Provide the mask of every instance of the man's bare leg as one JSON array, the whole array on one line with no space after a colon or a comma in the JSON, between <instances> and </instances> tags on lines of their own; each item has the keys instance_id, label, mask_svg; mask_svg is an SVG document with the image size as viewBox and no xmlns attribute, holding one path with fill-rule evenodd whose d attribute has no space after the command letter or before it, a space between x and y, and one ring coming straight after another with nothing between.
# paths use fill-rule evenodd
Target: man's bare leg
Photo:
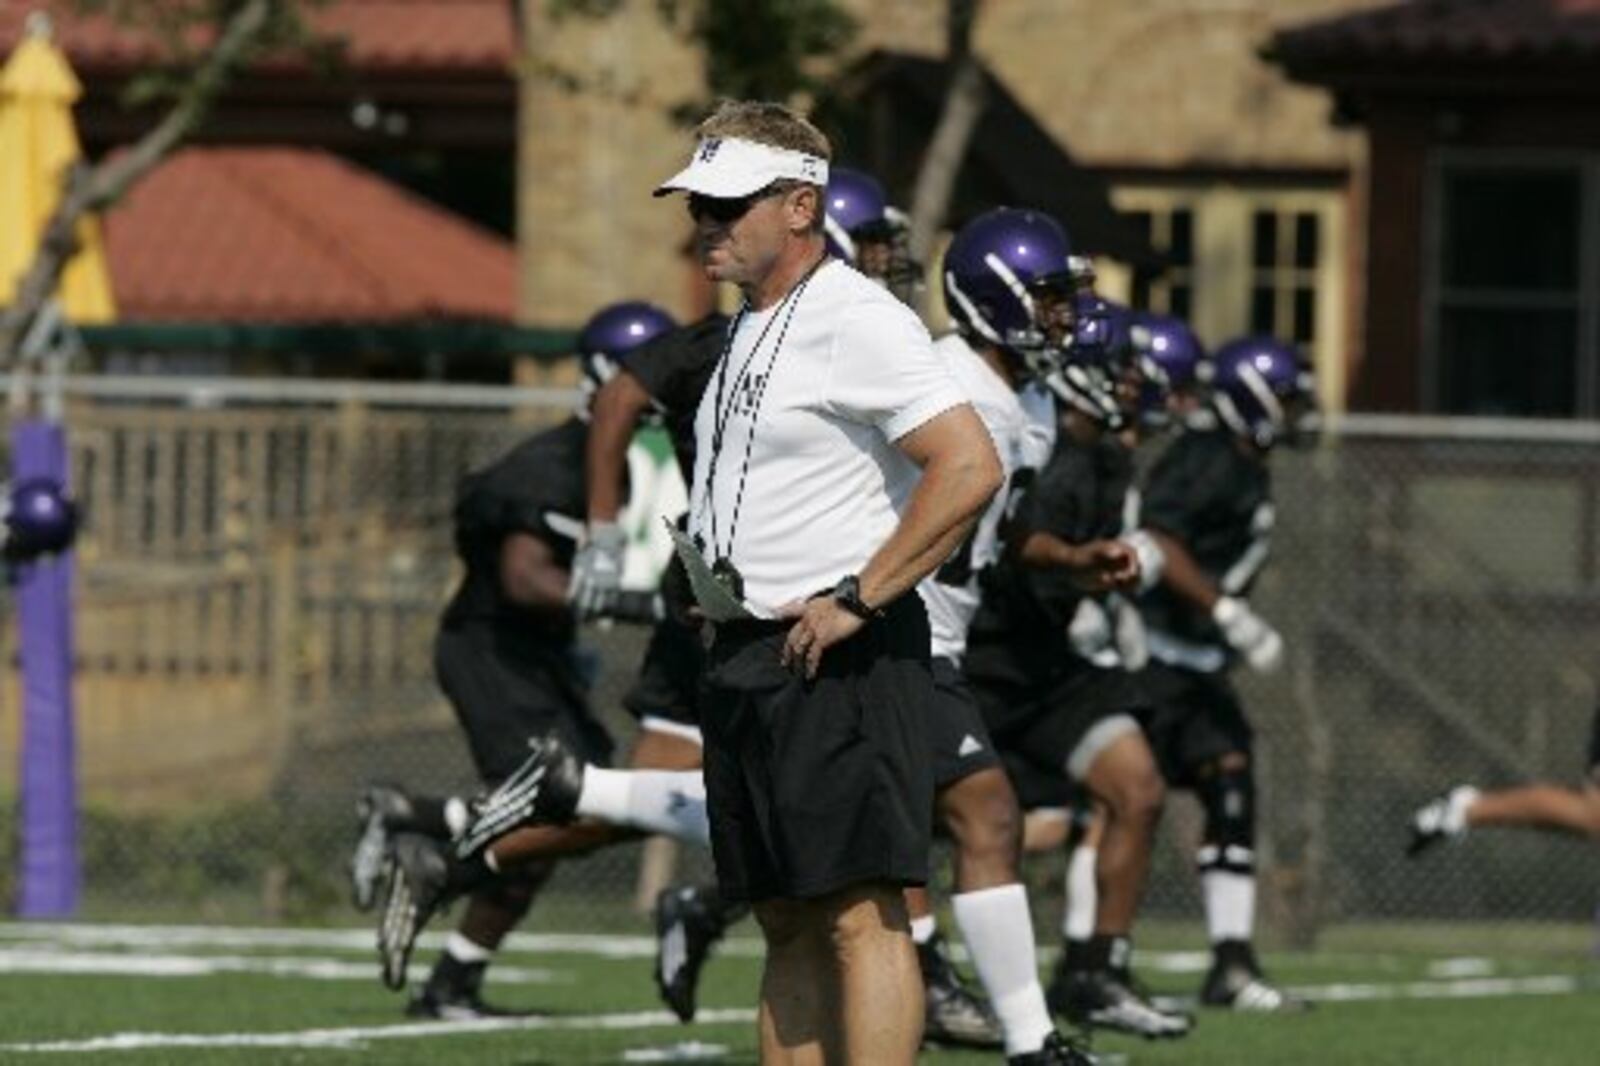
<instances>
[{"instance_id":1,"label":"man's bare leg","mask_svg":"<svg viewBox=\"0 0 1600 1066\"><path fill-rule=\"evenodd\" d=\"M1147 880L1155 831L1164 801L1165 789L1153 757L1140 731L1129 731L1110 743L1092 762L1085 783L1102 802L1108 815L1096 862L1097 906L1096 933L1124 936L1131 930Z\"/></svg>"},{"instance_id":2,"label":"man's bare leg","mask_svg":"<svg viewBox=\"0 0 1600 1066\"><path fill-rule=\"evenodd\" d=\"M924 1001L920 973L911 938L903 891L883 884L850 888L822 901L836 968L842 1059L834 1060L853 1064L895 1066L914 1063L922 1037Z\"/></svg>"},{"instance_id":3,"label":"man's bare leg","mask_svg":"<svg viewBox=\"0 0 1600 1066\"><path fill-rule=\"evenodd\" d=\"M1465 809L1465 822L1470 827L1496 826L1537 828L1586 837L1600 836L1600 785L1590 783L1578 788L1541 784L1480 793Z\"/></svg>"},{"instance_id":4,"label":"man's bare leg","mask_svg":"<svg viewBox=\"0 0 1600 1066\"><path fill-rule=\"evenodd\" d=\"M837 973L821 905L811 901L774 900L755 904L753 911L763 931L767 949L761 986L758 1026L763 1066L821 1066L839 1061L838 990Z\"/></svg>"}]
</instances>

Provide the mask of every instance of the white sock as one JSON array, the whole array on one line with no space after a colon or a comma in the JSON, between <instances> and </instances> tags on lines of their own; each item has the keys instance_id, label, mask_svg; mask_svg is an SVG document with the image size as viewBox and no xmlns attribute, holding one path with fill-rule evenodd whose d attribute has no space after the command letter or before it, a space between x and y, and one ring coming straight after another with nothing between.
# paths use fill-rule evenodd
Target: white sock
<instances>
[{"instance_id":1,"label":"white sock","mask_svg":"<svg viewBox=\"0 0 1600 1066\"><path fill-rule=\"evenodd\" d=\"M1253 937L1257 890L1255 874L1243 874L1225 870L1212 869L1202 872L1201 878L1207 924L1210 938L1213 943L1224 940L1250 941Z\"/></svg>"},{"instance_id":2,"label":"white sock","mask_svg":"<svg viewBox=\"0 0 1600 1066\"><path fill-rule=\"evenodd\" d=\"M911 919L910 926L914 943L919 945L927 943L937 933L937 920L932 914Z\"/></svg>"},{"instance_id":3,"label":"white sock","mask_svg":"<svg viewBox=\"0 0 1600 1066\"><path fill-rule=\"evenodd\" d=\"M443 812L444 819L452 837L457 837L466 829L471 820L471 813L467 803L462 797L452 796L445 801Z\"/></svg>"},{"instance_id":4,"label":"white sock","mask_svg":"<svg viewBox=\"0 0 1600 1066\"><path fill-rule=\"evenodd\" d=\"M1444 830L1452 837L1459 837L1465 834L1469 827L1466 820L1469 808L1475 804L1481 792L1468 784L1453 788L1448 797L1443 823Z\"/></svg>"},{"instance_id":5,"label":"white sock","mask_svg":"<svg viewBox=\"0 0 1600 1066\"><path fill-rule=\"evenodd\" d=\"M976 969L1004 1031L1008 1056L1038 1051L1054 1028L1038 976L1036 950L1026 892L1020 883L953 895L951 902L953 913Z\"/></svg>"},{"instance_id":6,"label":"white sock","mask_svg":"<svg viewBox=\"0 0 1600 1066\"><path fill-rule=\"evenodd\" d=\"M1066 870L1066 905L1063 916L1062 933L1066 940L1087 941L1093 936L1097 907L1096 863L1098 850L1081 845L1071 851Z\"/></svg>"},{"instance_id":7,"label":"white sock","mask_svg":"<svg viewBox=\"0 0 1600 1066\"><path fill-rule=\"evenodd\" d=\"M486 962L493 956L493 949L477 944L458 932L451 932L446 940L445 953L457 961L466 964Z\"/></svg>"},{"instance_id":8,"label":"white sock","mask_svg":"<svg viewBox=\"0 0 1600 1066\"><path fill-rule=\"evenodd\" d=\"M704 781L701 771L611 770L588 766L585 771L577 808L577 814L705 845L710 844Z\"/></svg>"}]
</instances>

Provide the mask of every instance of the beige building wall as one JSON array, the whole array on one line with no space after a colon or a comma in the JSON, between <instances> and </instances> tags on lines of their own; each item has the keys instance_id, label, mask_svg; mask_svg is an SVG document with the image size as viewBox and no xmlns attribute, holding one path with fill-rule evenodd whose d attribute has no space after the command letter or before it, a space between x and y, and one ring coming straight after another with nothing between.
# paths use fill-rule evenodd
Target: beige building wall
<instances>
[{"instance_id":1,"label":"beige building wall","mask_svg":"<svg viewBox=\"0 0 1600 1066\"><path fill-rule=\"evenodd\" d=\"M625 298L651 299L679 315L689 312L691 297L680 251L690 229L681 202L651 198L652 187L687 159L690 135L667 116L671 107L702 93L699 55L682 45L656 16L654 0L625 0L619 13L609 18L550 17L548 0L523 0L525 52L520 107L518 238L521 259L520 312L525 324L555 327L575 326L600 305Z\"/></svg>"},{"instance_id":2,"label":"beige building wall","mask_svg":"<svg viewBox=\"0 0 1600 1066\"><path fill-rule=\"evenodd\" d=\"M1249 239L1252 213L1306 195L1325 222L1317 289L1319 335L1313 348L1326 401L1341 395L1349 345L1359 319L1357 288L1349 283L1361 256L1359 204L1350 192L1364 164L1360 136L1331 128L1328 95L1288 83L1257 53L1276 29L1390 0L982 0L974 40L978 53L1033 115L1082 163L1109 175L1120 207L1189 203L1196 212L1195 322L1204 339L1213 344L1247 327L1252 274ZM528 53L522 103L520 242L524 259L520 307L529 324L571 326L599 304L622 298L650 298L685 316L699 298L681 252L689 228L678 203L650 200L651 183L679 166L688 146L688 133L664 116L670 106L698 94L701 63L694 51L660 24L653 0L622 0L620 13L608 19L549 18L547 0L523 0ZM843 0L862 23L858 46L938 55L943 53L945 0ZM1106 276L1111 295L1127 296L1129 277L1113 267Z\"/></svg>"}]
</instances>

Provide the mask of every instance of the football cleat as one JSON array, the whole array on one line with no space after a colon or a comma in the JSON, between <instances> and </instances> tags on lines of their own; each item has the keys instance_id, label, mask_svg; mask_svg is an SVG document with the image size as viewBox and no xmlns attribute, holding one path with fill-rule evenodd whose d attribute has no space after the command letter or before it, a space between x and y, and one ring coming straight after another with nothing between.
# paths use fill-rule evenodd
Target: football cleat
<instances>
[{"instance_id":1,"label":"football cleat","mask_svg":"<svg viewBox=\"0 0 1600 1066\"><path fill-rule=\"evenodd\" d=\"M948 957L943 936L936 934L926 942L916 946L925 990L925 1041L942 1045L989 1049L1003 1047L1004 1035L997 1018L988 1003L978 994L966 985Z\"/></svg>"},{"instance_id":2,"label":"football cleat","mask_svg":"<svg viewBox=\"0 0 1600 1066\"><path fill-rule=\"evenodd\" d=\"M1059 972L1047 991L1047 999L1052 1009L1077 1025L1110 1030L1151 1039L1166 1039L1186 1036L1192 1027L1193 1020L1184 1014L1159 1009L1135 987L1131 979L1112 970Z\"/></svg>"},{"instance_id":3,"label":"football cleat","mask_svg":"<svg viewBox=\"0 0 1600 1066\"><path fill-rule=\"evenodd\" d=\"M479 965L469 980L462 982L445 982L437 979L437 971L422 988L418 989L408 1002L405 1011L406 1017L452 1021L471 1021L487 1019L525 1017L530 1016L532 1012L502 1008L486 1003L481 997L481 986L484 968Z\"/></svg>"},{"instance_id":4,"label":"football cleat","mask_svg":"<svg viewBox=\"0 0 1600 1066\"><path fill-rule=\"evenodd\" d=\"M1096 1066L1101 1062L1086 1047L1058 1032L1052 1032L1039 1050L1008 1056L1007 1061L1008 1066Z\"/></svg>"},{"instance_id":5,"label":"football cleat","mask_svg":"<svg viewBox=\"0 0 1600 1066\"><path fill-rule=\"evenodd\" d=\"M507 779L486 796L473 803L473 818L456 842L456 853L460 858L467 858L478 854L497 838L521 826L539 824L564 824L574 819L583 779L584 765L555 732L551 732L528 740L529 755Z\"/></svg>"},{"instance_id":6,"label":"football cleat","mask_svg":"<svg viewBox=\"0 0 1600 1066\"><path fill-rule=\"evenodd\" d=\"M391 989L398 990L405 986L408 964L418 935L435 912L446 902L450 877L449 863L443 845L423 835L409 832L395 835L385 861L383 904L380 914L377 944L380 957L382 982Z\"/></svg>"},{"instance_id":7,"label":"football cleat","mask_svg":"<svg viewBox=\"0 0 1600 1066\"><path fill-rule=\"evenodd\" d=\"M1445 840L1458 838L1466 832L1466 811L1479 796L1479 791L1471 786L1462 785L1454 788L1430 801L1415 811L1410 820L1411 837L1406 851L1407 857L1414 857Z\"/></svg>"},{"instance_id":8,"label":"football cleat","mask_svg":"<svg viewBox=\"0 0 1600 1066\"><path fill-rule=\"evenodd\" d=\"M657 941L657 954L654 975L660 997L683 1023L694 1019L700 972L710 953L725 931L726 920L713 891L692 886L664 889L657 895L654 912Z\"/></svg>"},{"instance_id":9,"label":"football cleat","mask_svg":"<svg viewBox=\"0 0 1600 1066\"><path fill-rule=\"evenodd\" d=\"M370 911L375 904L382 881L384 859L392 832L406 827L413 816L412 804L406 794L390 785L373 785L364 789L357 802L356 809L361 831L350 859L348 869L352 902L359 911Z\"/></svg>"},{"instance_id":10,"label":"football cleat","mask_svg":"<svg viewBox=\"0 0 1600 1066\"><path fill-rule=\"evenodd\" d=\"M1259 972L1244 966L1214 966L1208 974L1201 991L1200 1001L1203 1005L1253 1013L1299 1013L1310 1009L1311 1003L1268 982Z\"/></svg>"}]
</instances>

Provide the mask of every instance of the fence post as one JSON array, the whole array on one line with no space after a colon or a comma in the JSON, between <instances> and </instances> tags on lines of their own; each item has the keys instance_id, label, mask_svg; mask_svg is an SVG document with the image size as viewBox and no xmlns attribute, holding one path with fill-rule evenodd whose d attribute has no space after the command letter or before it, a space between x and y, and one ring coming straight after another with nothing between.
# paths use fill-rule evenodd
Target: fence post
<instances>
[{"instance_id":1,"label":"fence post","mask_svg":"<svg viewBox=\"0 0 1600 1066\"><path fill-rule=\"evenodd\" d=\"M299 613L298 553L294 535L290 534L274 538L270 552L270 627L268 679L273 717L276 728L273 738L274 756L278 757L288 750L293 738L301 649L301 631Z\"/></svg>"}]
</instances>

